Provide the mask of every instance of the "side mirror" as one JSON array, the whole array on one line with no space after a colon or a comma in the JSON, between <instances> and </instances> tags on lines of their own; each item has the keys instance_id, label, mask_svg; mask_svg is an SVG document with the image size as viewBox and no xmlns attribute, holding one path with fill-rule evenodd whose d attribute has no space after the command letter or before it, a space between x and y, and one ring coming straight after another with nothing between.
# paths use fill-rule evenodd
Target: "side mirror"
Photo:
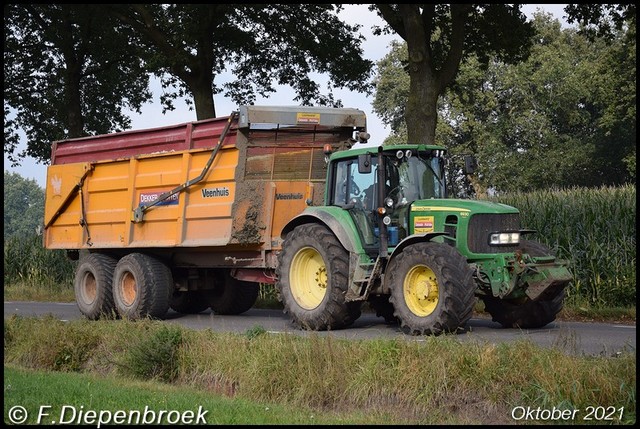
<instances>
[{"instance_id":1,"label":"side mirror","mask_svg":"<svg viewBox=\"0 0 640 429\"><path fill-rule=\"evenodd\" d=\"M464 158L464 168L463 170L464 174L469 175L474 173L477 167L477 161L475 157L471 155L465 155Z\"/></svg>"},{"instance_id":2,"label":"side mirror","mask_svg":"<svg viewBox=\"0 0 640 429\"><path fill-rule=\"evenodd\" d=\"M365 153L367 154L362 154L358 156L358 172L361 174L366 174L371 173L372 169L371 164L371 154L369 153Z\"/></svg>"}]
</instances>

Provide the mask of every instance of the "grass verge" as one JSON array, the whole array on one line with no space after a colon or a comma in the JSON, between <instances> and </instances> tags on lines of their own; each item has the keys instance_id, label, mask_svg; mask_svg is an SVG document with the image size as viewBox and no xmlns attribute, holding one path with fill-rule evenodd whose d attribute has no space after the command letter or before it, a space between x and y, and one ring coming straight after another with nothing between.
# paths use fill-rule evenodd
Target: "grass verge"
<instances>
[{"instance_id":1,"label":"grass verge","mask_svg":"<svg viewBox=\"0 0 640 429\"><path fill-rule=\"evenodd\" d=\"M4 365L4 409L6 421L12 408L16 406L24 407L28 414L25 424L47 424L102 425L118 423L139 424L198 424L221 425L250 424L268 425L279 424L375 424L380 422L375 416L358 413L345 417L329 413L319 413L313 410L305 410L272 404L265 404L237 398L230 398L184 386L175 386L152 381L137 381L114 376L103 377L90 374L66 373L27 369Z\"/></svg>"},{"instance_id":2,"label":"grass verge","mask_svg":"<svg viewBox=\"0 0 640 429\"><path fill-rule=\"evenodd\" d=\"M85 399L76 403L88 409L115 409L117 403L128 403L128 388L152 381L154 390L183 391L187 398L200 391L203 395L247 402L258 408L281 407L299 414L297 419L285 418L286 423L311 423L309 415L314 414L314 424L326 416L337 416L335 422L419 424L517 424L512 413L517 407L577 412L575 419L582 419L588 407L614 407L622 416L610 423L629 423L635 421L636 363L635 351L612 357L574 356L557 349L540 348L527 341L498 345L460 342L453 336L429 337L420 342L404 338L381 340L342 340L327 336L304 337L286 334L269 334L257 328L243 334L215 333L209 330L195 331L157 321L80 321L62 322L49 317L44 319L11 317L4 324L4 367L61 372L60 377L82 374L88 377L100 377L118 384L104 389L111 396L99 397L86 391L78 396ZM5 405L8 398L16 404L27 399L7 391L7 379L5 375ZM53 400L48 397L38 397L37 388L28 393L38 398L30 407ZM241 412L247 424L263 422L249 419L251 410ZM572 420L572 423L602 423L592 421ZM198 401L192 400L185 409L191 409ZM140 404L154 404L152 397ZM70 386L80 386L77 382L69 381ZM173 364L166 365L168 355Z\"/></svg>"}]
</instances>

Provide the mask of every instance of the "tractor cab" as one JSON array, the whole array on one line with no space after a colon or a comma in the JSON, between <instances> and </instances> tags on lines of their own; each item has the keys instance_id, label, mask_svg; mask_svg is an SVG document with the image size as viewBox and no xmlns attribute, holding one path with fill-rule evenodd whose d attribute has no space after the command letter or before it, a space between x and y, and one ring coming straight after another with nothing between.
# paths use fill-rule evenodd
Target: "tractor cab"
<instances>
[{"instance_id":1,"label":"tractor cab","mask_svg":"<svg viewBox=\"0 0 640 429\"><path fill-rule=\"evenodd\" d=\"M410 234L409 222L412 203L418 200L439 199L447 197L444 175L444 148L433 146L398 145L390 147L381 147L375 152L371 149L359 149L336 153L331 159L327 195L327 205L340 207L349 212L357 229L364 249L373 256L378 250L386 252Z\"/></svg>"}]
</instances>

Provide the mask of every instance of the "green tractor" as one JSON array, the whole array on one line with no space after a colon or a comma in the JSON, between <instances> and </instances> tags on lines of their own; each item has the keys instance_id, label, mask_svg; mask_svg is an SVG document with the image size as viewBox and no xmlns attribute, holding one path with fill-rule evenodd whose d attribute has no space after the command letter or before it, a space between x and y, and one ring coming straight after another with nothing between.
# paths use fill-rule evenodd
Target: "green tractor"
<instances>
[{"instance_id":1,"label":"green tractor","mask_svg":"<svg viewBox=\"0 0 640 429\"><path fill-rule=\"evenodd\" d=\"M446 149L439 146L415 145L364 147L331 153L327 148L327 180L323 206L310 206L286 225L282 232L283 244L277 263L277 288L286 312L297 327L310 330L333 330L350 326L360 315L365 301L388 323L399 323L404 332L414 335L435 335L462 330L471 317L478 298L484 301L486 311L504 327L540 328L554 321L563 304L565 289L572 278L565 262L558 260L546 246L522 237L535 231L522 229L518 208L492 202L448 198L444 172ZM361 132L359 138L363 143L369 136Z\"/></svg>"}]
</instances>

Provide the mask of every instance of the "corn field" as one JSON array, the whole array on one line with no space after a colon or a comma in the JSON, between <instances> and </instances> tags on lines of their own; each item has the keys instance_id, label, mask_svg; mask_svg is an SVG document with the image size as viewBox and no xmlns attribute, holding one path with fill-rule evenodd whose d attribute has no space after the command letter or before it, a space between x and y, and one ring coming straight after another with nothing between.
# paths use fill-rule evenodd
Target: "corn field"
<instances>
[{"instance_id":1,"label":"corn field","mask_svg":"<svg viewBox=\"0 0 640 429\"><path fill-rule=\"evenodd\" d=\"M68 285L72 288L75 264L66 257L66 253L61 250L48 250L43 247L42 236L34 234L27 236L22 235L10 237L4 241L4 287L14 284L22 284L26 286L61 286Z\"/></svg>"},{"instance_id":2,"label":"corn field","mask_svg":"<svg viewBox=\"0 0 640 429\"><path fill-rule=\"evenodd\" d=\"M634 184L620 187L606 187L594 189L581 188L564 190L551 190L494 197L495 201L516 207L521 211L522 227L538 231L531 238L546 244L555 251L558 257L569 261L574 279L568 291L568 304L581 305L586 304L597 308L636 307L636 189ZM12 237L4 241L4 286L19 284L29 286L53 285L72 288L74 263L66 258L63 250L51 251L42 248L42 237Z\"/></svg>"},{"instance_id":3,"label":"corn field","mask_svg":"<svg viewBox=\"0 0 640 429\"><path fill-rule=\"evenodd\" d=\"M539 231L530 237L547 245L555 251L558 257L569 261L574 278L568 292L569 300L573 299L575 304L586 303L596 307L633 307L636 303L636 188L634 184L618 187L605 187L593 189L582 188L563 190L549 190L527 193L506 195L492 198L498 202L516 207L520 210L522 227Z\"/></svg>"}]
</instances>

